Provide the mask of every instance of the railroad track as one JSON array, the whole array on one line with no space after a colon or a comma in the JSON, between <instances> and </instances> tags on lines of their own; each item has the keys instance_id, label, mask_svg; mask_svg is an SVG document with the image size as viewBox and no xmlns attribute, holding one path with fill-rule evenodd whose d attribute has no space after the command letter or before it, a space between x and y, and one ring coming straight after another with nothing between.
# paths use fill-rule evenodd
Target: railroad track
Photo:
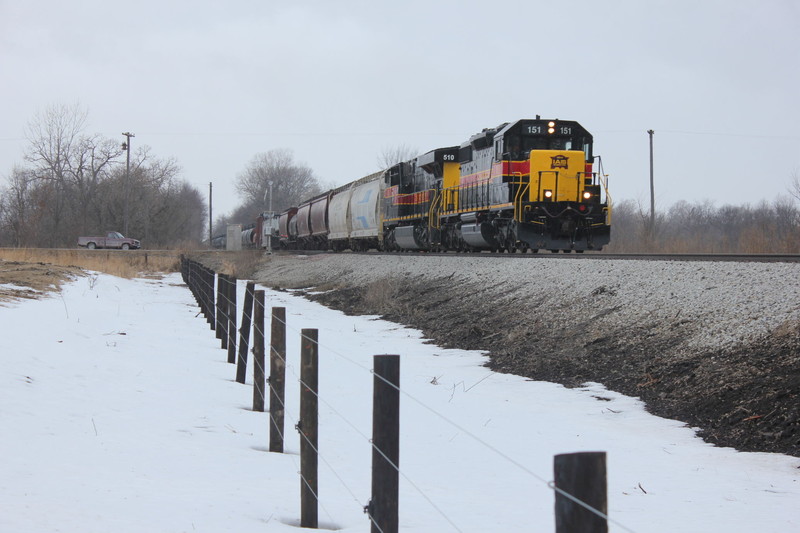
<instances>
[{"instance_id":1,"label":"railroad track","mask_svg":"<svg viewBox=\"0 0 800 533\"><path fill-rule=\"evenodd\" d=\"M491 253L486 251L477 253L443 252L421 252L417 251L397 252L379 252L375 251L363 252L337 252L310 250L279 250L275 254L314 255L329 253L336 253L358 255L383 255L393 257L403 256L424 257L457 257L462 256L480 258L532 259L609 260L683 261L750 262L800 262L800 254L765 254L695 253L670 254L664 253L613 253L597 252L575 253L553 253L545 251L537 253ZM119 250L89 250L72 248L58 249L20 249L8 248L9 256L17 255L22 251L53 252L58 251L71 252L85 256L106 254L118 257L153 256L178 256L182 252L173 250L158 250L150 249L123 251ZM211 250L198 249L185 251L188 253L209 253L222 256L239 253L215 249ZM243 250L256 254L258 250Z\"/></svg>"},{"instance_id":2,"label":"railroad track","mask_svg":"<svg viewBox=\"0 0 800 533\"><path fill-rule=\"evenodd\" d=\"M800 254L737 254L715 253L686 253L678 254L652 253L607 253L599 252L577 253L492 253L488 252L472 253L448 252L420 252L416 251L400 252L347 252L309 251L296 250L298 251L283 251L275 252L280 254L313 255L331 253L337 253L359 255L377 255L395 257L402 256L425 257L453 257L462 256L474 258L535 259L606 260L682 261L750 262L800 262Z\"/></svg>"}]
</instances>

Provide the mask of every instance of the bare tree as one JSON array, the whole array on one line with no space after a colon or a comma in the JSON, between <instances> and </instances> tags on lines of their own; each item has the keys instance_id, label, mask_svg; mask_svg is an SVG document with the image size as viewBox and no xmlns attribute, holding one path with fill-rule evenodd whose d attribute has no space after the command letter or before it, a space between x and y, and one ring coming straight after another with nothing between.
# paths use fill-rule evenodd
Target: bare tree
<instances>
[{"instance_id":1,"label":"bare tree","mask_svg":"<svg viewBox=\"0 0 800 533\"><path fill-rule=\"evenodd\" d=\"M67 179L71 193L68 198L73 219L73 225L75 233L80 233L98 219L101 208L101 199L99 195L99 185L112 175L115 165L123 152L120 144L109 139L104 139L97 135L90 137L81 137L78 148L75 152L72 164L72 171L68 174Z\"/></svg>"},{"instance_id":2,"label":"bare tree","mask_svg":"<svg viewBox=\"0 0 800 533\"><path fill-rule=\"evenodd\" d=\"M69 105L59 104L51 106L40 112L27 124L26 135L29 145L25 155L25 160L32 165L32 170L39 182L49 216L42 218L42 229L49 238L48 244L52 246L63 237L65 214L67 207L66 189L68 177L75 172L74 162L81 142L80 134L85 125L88 112L78 104Z\"/></svg>"},{"instance_id":3,"label":"bare tree","mask_svg":"<svg viewBox=\"0 0 800 533\"><path fill-rule=\"evenodd\" d=\"M796 200L800 201L800 170L795 169L792 173L791 181L789 187L789 192Z\"/></svg>"},{"instance_id":4,"label":"bare tree","mask_svg":"<svg viewBox=\"0 0 800 533\"><path fill-rule=\"evenodd\" d=\"M152 156L148 147L142 145L132 157L131 186L126 195L123 153L118 142L98 135L88 136L82 133L88 113L77 105L53 105L35 116L25 129L29 143L24 155L27 166L14 168L8 178L0 203L0 229L3 238L19 246L72 246L78 235L120 228L126 204L134 214L131 234L146 241L162 245L198 241L202 231L205 207L199 192L186 183L178 181L180 168L174 159L163 159Z\"/></svg>"},{"instance_id":5,"label":"bare tree","mask_svg":"<svg viewBox=\"0 0 800 533\"><path fill-rule=\"evenodd\" d=\"M32 244L32 237L30 233L31 219L35 211L31 204L32 200L31 192L35 179L30 171L16 165L12 170L8 180L8 185L4 188L0 197L0 221L5 239L15 246L26 246Z\"/></svg>"},{"instance_id":6,"label":"bare tree","mask_svg":"<svg viewBox=\"0 0 800 533\"><path fill-rule=\"evenodd\" d=\"M398 163L410 160L419 155L417 149L404 144L402 144L392 147L384 147L378 156L377 159L378 168L382 170L393 166Z\"/></svg>"},{"instance_id":7,"label":"bare tree","mask_svg":"<svg viewBox=\"0 0 800 533\"><path fill-rule=\"evenodd\" d=\"M31 162L36 170L50 172L55 177L60 177L69 172L73 149L78 141L87 119L88 112L78 104L69 105L57 104L48 107L38 113L27 125L25 133L30 146L25 154L26 161Z\"/></svg>"},{"instance_id":8,"label":"bare tree","mask_svg":"<svg viewBox=\"0 0 800 533\"><path fill-rule=\"evenodd\" d=\"M322 191L321 187L311 168L303 164L295 162L291 150L276 149L263 153L257 154L250 162L243 172L237 177L235 186L243 202L239 209L250 213L253 220L256 214L266 210L270 201L269 194L271 181L272 203L273 211L282 211Z\"/></svg>"}]
</instances>

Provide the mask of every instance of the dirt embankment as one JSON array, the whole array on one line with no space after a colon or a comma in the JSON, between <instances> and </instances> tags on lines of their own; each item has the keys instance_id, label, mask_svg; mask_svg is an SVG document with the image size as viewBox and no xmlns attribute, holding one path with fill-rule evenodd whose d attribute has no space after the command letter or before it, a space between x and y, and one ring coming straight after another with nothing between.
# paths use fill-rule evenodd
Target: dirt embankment
<instances>
[{"instance_id":1,"label":"dirt embankment","mask_svg":"<svg viewBox=\"0 0 800 533\"><path fill-rule=\"evenodd\" d=\"M800 265L682 263L630 261L522 260L430 260L408 257L369 259L324 256L307 258L274 258L263 265L256 279L275 288L315 287L325 292L307 295L323 304L353 314L377 314L423 331L427 337L444 346L488 351L492 369L575 387L590 380L643 400L651 412L700 428L700 435L709 442L748 451L764 451L800 455L800 292L787 288L786 281L800 279Z\"/></svg>"}]
</instances>

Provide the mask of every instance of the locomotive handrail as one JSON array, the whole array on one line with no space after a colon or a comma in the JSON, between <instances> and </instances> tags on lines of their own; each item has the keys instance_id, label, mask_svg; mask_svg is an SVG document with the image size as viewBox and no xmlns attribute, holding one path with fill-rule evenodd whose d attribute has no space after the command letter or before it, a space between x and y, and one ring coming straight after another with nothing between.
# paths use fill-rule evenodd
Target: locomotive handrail
<instances>
[{"instance_id":1,"label":"locomotive handrail","mask_svg":"<svg viewBox=\"0 0 800 533\"><path fill-rule=\"evenodd\" d=\"M432 200L428 215L428 224L430 228L434 228L439 229L441 225L440 222L440 218L442 199L441 191L433 190L434 196Z\"/></svg>"},{"instance_id":2,"label":"locomotive handrail","mask_svg":"<svg viewBox=\"0 0 800 533\"><path fill-rule=\"evenodd\" d=\"M458 207L456 204L457 192L460 186L454 186L442 189L442 197L440 213L452 214L458 211ZM452 204L452 208L448 207Z\"/></svg>"},{"instance_id":3,"label":"locomotive handrail","mask_svg":"<svg viewBox=\"0 0 800 533\"><path fill-rule=\"evenodd\" d=\"M516 191L514 201L514 221L523 222L522 217L522 204L526 193L529 191L530 185L530 181L522 181L522 173L513 173L520 178L520 182L511 182L515 185L521 185Z\"/></svg>"},{"instance_id":4,"label":"locomotive handrail","mask_svg":"<svg viewBox=\"0 0 800 533\"><path fill-rule=\"evenodd\" d=\"M598 180L601 184L605 192L606 200L606 206L603 210L606 214L606 225L610 226L612 215L612 198L609 193L608 188L608 174L605 174L603 168L602 159L599 155L594 157L598 160Z\"/></svg>"}]
</instances>

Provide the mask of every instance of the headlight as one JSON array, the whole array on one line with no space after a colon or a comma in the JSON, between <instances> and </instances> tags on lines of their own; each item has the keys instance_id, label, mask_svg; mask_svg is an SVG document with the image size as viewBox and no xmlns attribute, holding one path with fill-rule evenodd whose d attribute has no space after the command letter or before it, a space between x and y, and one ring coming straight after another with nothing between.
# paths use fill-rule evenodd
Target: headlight
<instances>
[{"instance_id":1,"label":"headlight","mask_svg":"<svg viewBox=\"0 0 800 533\"><path fill-rule=\"evenodd\" d=\"M553 195L553 191L551 190L544 190L544 197L548 199L551 199Z\"/></svg>"},{"instance_id":2,"label":"headlight","mask_svg":"<svg viewBox=\"0 0 800 533\"><path fill-rule=\"evenodd\" d=\"M555 131L555 122L551 121L548 124L548 132L549 134L553 134Z\"/></svg>"},{"instance_id":3,"label":"headlight","mask_svg":"<svg viewBox=\"0 0 800 533\"><path fill-rule=\"evenodd\" d=\"M593 194L589 191L584 191L583 193L583 197L586 201L587 200L591 199L592 195Z\"/></svg>"}]
</instances>

